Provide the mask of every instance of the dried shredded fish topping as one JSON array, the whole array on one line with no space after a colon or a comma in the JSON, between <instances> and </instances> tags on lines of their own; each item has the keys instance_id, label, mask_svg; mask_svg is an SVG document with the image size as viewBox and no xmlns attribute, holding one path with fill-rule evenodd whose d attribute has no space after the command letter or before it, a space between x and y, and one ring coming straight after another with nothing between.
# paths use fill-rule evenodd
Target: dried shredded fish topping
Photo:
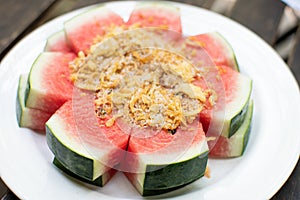
<instances>
[{"instance_id":1,"label":"dried shredded fish topping","mask_svg":"<svg viewBox=\"0 0 300 200\"><path fill-rule=\"evenodd\" d=\"M202 110L208 96L205 90L192 84L193 78L196 74L192 64L188 63L185 59L178 55L171 52L157 49L143 49L130 52L123 56L104 69L100 75L99 82L95 98L96 112L100 118L108 117L117 113L122 116L122 119L129 123L142 127L146 127L161 128L170 131L175 130L180 126L186 126L193 121ZM111 127L115 121L115 117L106 122L106 126Z\"/></svg>"},{"instance_id":2,"label":"dried shredded fish topping","mask_svg":"<svg viewBox=\"0 0 300 200\"><path fill-rule=\"evenodd\" d=\"M125 32L123 31L139 28L138 24L129 27L123 26L118 27L114 26L108 27L105 34L94 39L95 44L91 46L89 51L85 56L84 52L79 52L77 58L69 64L71 71L71 79L77 87L95 91L95 112L99 118L105 120L105 126L109 127L113 126L117 118L120 118L129 124L144 127L152 127L166 130L172 134L176 133L176 129L180 126L189 126L206 105L207 100L212 106L217 98L216 93L208 89L204 89L193 84L193 81L205 73L200 70L195 68L192 64L177 53L183 51L186 46L183 44L177 52L169 41L165 41L163 37L157 37L157 33L140 30L135 32ZM151 46L156 48L144 48ZM195 53L191 52L192 57Z\"/></svg>"}]
</instances>

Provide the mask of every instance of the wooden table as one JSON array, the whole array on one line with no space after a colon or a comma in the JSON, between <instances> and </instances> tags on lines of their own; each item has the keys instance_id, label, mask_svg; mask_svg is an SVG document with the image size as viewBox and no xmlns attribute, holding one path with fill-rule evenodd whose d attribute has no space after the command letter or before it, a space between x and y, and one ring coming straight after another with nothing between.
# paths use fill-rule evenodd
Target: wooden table
<instances>
[{"instance_id":1,"label":"wooden table","mask_svg":"<svg viewBox=\"0 0 300 200\"><path fill-rule=\"evenodd\" d=\"M290 53L286 54L283 58L288 64L300 84L300 28L298 28L299 22L281 34L278 29L280 21L287 6L278 0L224 0L208 0L174 0L176 1L194 5L211 10L216 11L241 23L255 32L260 36L268 43L275 48L287 38L293 37L293 41ZM72 10L85 6L106 1L100 0L8 0L0 0L0 59L2 59L9 50L22 38L31 31L49 20L57 16ZM298 161L297 166L285 184L272 199L300 199L300 165ZM0 197L6 194L2 199L19 199L12 194L0 179Z\"/></svg>"}]
</instances>

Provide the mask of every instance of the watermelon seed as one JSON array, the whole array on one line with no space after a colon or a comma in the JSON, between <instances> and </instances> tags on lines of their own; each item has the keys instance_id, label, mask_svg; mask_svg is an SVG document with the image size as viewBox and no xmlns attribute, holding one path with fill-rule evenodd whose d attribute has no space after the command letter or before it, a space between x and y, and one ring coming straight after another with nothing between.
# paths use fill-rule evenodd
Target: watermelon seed
<instances>
[{"instance_id":1,"label":"watermelon seed","mask_svg":"<svg viewBox=\"0 0 300 200\"><path fill-rule=\"evenodd\" d=\"M177 130L175 129L168 129L168 132L172 134L173 136L175 134Z\"/></svg>"}]
</instances>

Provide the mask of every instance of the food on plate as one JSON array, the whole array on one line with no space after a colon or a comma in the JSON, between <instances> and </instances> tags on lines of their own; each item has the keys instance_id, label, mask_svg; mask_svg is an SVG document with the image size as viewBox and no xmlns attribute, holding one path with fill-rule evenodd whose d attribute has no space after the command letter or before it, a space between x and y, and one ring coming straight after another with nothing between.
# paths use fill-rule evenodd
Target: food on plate
<instances>
[{"instance_id":1,"label":"food on plate","mask_svg":"<svg viewBox=\"0 0 300 200\"><path fill-rule=\"evenodd\" d=\"M52 115L46 124L46 132L47 144L57 159L63 166L76 175L88 180L93 181L101 176L120 162L124 155L129 135L123 133L118 126L110 127L110 129L103 127L98 129L97 121L94 112L88 112L93 110L93 104L91 104L88 97L90 93L84 93L87 97L78 101L68 101ZM80 116L80 119L75 119L75 116ZM74 114L76 110L78 113Z\"/></svg>"},{"instance_id":2,"label":"food on plate","mask_svg":"<svg viewBox=\"0 0 300 200\"><path fill-rule=\"evenodd\" d=\"M46 52L72 52L72 50L69 45L67 40L66 39L65 32L63 31L59 31L54 33L49 37L48 37L44 50Z\"/></svg>"},{"instance_id":3,"label":"food on plate","mask_svg":"<svg viewBox=\"0 0 300 200\"><path fill-rule=\"evenodd\" d=\"M203 123L204 129L207 133L211 127L212 121L223 126L221 133L222 136L229 138L233 135L243 122L245 117L252 90L252 83L251 79L226 66L218 66L217 70L219 77L222 81L224 87L220 90L216 89L215 91L219 99L216 100L216 106L218 101L222 101L221 108L214 106L207 106L201 113L201 122ZM210 136L216 136L220 133L214 133L213 130L210 132ZM206 81L210 82L210 76L205 76ZM223 101L220 99L224 95Z\"/></svg>"},{"instance_id":4,"label":"food on plate","mask_svg":"<svg viewBox=\"0 0 300 200\"><path fill-rule=\"evenodd\" d=\"M83 178L80 176L79 176L68 169L63 165L55 158L53 160L53 164L59 169L70 176L71 178L72 176L75 180L79 180L89 184L101 187L105 185L110 179L111 178L114 176L117 171L115 169L111 169L106 172L102 175L96 179L92 181L85 178Z\"/></svg>"},{"instance_id":5,"label":"food on plate","mask_svg":"<svg viewBox=\"0 0 300 200\"><path fill-rule=\"evenodd\" d=\"M26 88L25 99L26 97L26 107L38 109L43 110L50 113L53 113L68 100L72 98L73 84L70 79L70 75L69 62L75 58L75 54L71 53L53 52L42 52L37 58L33 64L30 71L28 79L28 84Z\"/></svg>"},{"instance_id":6,"label":"food on plate","mask_svg":"<svg viewBox=\"0 0 300 200\"><path fill-rule=\"evenodd\" d=\"M252 100L249 104L244 121L237 130L232 137L228 138L221 136L218 138L217 142L212 144L212 148L210 152L210 157L220 158L237 157L241 156L244 152L248 143L250 133L251 129L251 123L253 111L253 102ZM210 146L212 142L208 140L208 145Z\"/></svg>"},{"instance_id":7,"label":"food on plate","mask_svg":"<svg viewBox=\"0 0 300 200\"><path fill-rule=\"evenodd\" d=\"M245 150L249 137L253 108L253 103L251 99L252 85L251 79L240 73L233 49L225 39L217 32L204 33L194 36L183 36L179 9L168 3L141 3L136 6L126 23L120 16L103 6L93 8L65 22L63 31L59 31L48 38L44 52L40 54L32 66L27 81L25 75L20 78L18 93L17 115L20 126L35 129L46 129L47 144L54 155L53 164L72 177L97 186L102 186L118 171L122 171L140 194L144 196L162 194L177 189L193 182L204 176L207 169L208 156L227 158L241 156Z\"/></svg>"},{"instance_id":8,"label":"food on plate","mask_svg":"<svg viewBox=\"0 0 300 200\"><path fill-rule=\"evenodd\" d=\"M22 74L19 78L19 83L17 95L17 101L16 106L17 118L19 126L29 128L35 130L44 131L45 129L45 124L47 120L51 117L52 113L47 112L37 109L25 107L25 96L26 88L27 84L28 74Z\"/></svg>"},{"instance_id":9,"label":"food on plate","mask_svg":"<svg viewBox=\"0 0 300 200\"><path fill-rule=\"evenodd\" d=\"M141 3L135 7L130 16L129 19L126 24L130 26L131 25L136 25L140 27L155 27L166 28L166 29L178 32L182 32L181 19L180 12L179 8L172 6L171 6L167 3L161 3L153 4L145 3Z\"/></svg>"},{"instance_id":10,"label":"food on plate","mask_svg":"<svg viewBox=\"0 0 300 200\"><path fill-rule=\"evenodd\" d=\"M92 44L94 39L96 36L105 34L106 28L113 26L119 26L124 23L121 17L105 7L102 6L100 7L93 8L71 19L64 24L64 29L66 36L67 40L73 51L77 53L81 51L87 52Z\"/></svg>"},{"instance_id":11,"label":"food on plate","mask_svg":"<svg viewBox=\"0 0 300 200\"><path fill-rule=\"evenodd\" d=\"M237 61L235 55L231 46L221 34L217 32L213 32L205 34L201 34L190 37L190 39L197 43L208 52L208 53L211 57L214 63L218 66L226 66L231 68L237 71L239 71L239 69Z\"/></svg>"}]
</instances>

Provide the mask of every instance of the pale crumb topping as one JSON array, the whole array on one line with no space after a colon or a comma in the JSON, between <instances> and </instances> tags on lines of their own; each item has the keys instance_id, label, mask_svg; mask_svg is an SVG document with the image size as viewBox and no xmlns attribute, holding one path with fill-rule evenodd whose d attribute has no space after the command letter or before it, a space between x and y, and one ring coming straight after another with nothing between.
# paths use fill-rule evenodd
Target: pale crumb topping
<instances>
[{"instance_id":1,"label":"pale crumb topping","mask_svg":"<svg viewBox=\"0 0 300 200\"><path fill-rule=\"evenodd\" d=\"M103 71L100 75L100 83L98 87L95 100L96 112L100 118L104 118L112 114L117 113L122 116L123 119L129 123L143 127L147 127L162 128L166 130L174 130L181 125L185 126L192 122L201 111L206 100L206 93L203 89L192 84L193 78L196 73L192 65L180 56L167 51L155 49L144 49L142 50L129 52L125 56L121 57L106 68ZM113 116L105 125L109 127L113 125L115 119ZM188 73L181 73L187 69Z\"/></svg>"},{"instance_id":2,"label":"pale crumb topping","mask_svg":"<svg viewBox=\"0 0 300 200\"><path fill-rule=\"evenodd\" d=\"M71 79L77 87L89 90L95 91L95 112L100 119L107 119L104 126L109 127L113 126L117 118L121 118L129 124L144 127L162 128L173 134L179 126L185 127L194 120L204 107L207 100L212 106L216 102L217 96L215 92L209 89L204 89L193 84L193 81L207 72L195 67L178 53L185 51L186 45L195 45L194 41L184 44L178 46L181 48L174 48L174 44L163 37L158 37L157 32L141 30L137 29L140 24L136 24L129 27L123 26L112 26L108 28L103 36L97 36L87 55L79 51L77 58L69 64L71 71ZM195 49L190 54L191 57L198 55Z\"/></svg>"}]
</instances>

